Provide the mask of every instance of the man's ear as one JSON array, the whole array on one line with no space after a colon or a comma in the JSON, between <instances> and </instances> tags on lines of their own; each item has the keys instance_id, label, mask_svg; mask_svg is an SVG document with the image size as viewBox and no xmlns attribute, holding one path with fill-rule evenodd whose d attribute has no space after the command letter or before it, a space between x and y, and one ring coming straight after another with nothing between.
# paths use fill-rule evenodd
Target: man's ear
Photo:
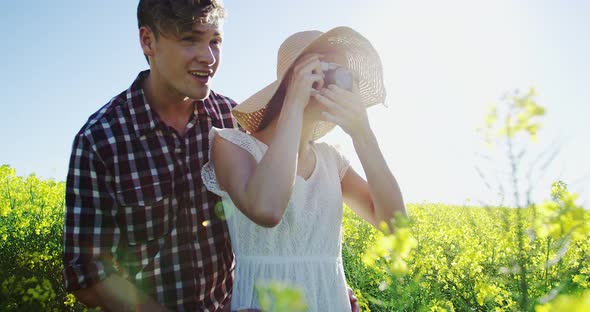
<instances>
[{"instance_id":1,"label":"man's ear","mask_svg":"<svg viewBox=\"0 0 590 312\"><path fill-rule=\"evenodd\" d=\"M147 57L153 56L154 55L155 45L156 37L155 39L155 34L149 27L145 26L141 26L139 30L139 34L140 42L143 52Z\"/></svg>"}]
</instances>

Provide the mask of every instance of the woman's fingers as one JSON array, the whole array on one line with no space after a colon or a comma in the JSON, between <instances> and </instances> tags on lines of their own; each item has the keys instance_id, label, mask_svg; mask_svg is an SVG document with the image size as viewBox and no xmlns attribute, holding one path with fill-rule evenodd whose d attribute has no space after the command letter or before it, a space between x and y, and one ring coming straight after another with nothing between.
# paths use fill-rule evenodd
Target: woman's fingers
<instances>
[{"instance_id":1,"label":"woman's fingers","mask_svg":"<svg viewBox=\"0 0 590 312\"><path fill-rule=\"evenodd\" d=\"M311 85L310 92L313 91L318 91L311 87L314 83L318 83L322 81L323 81L323 75L319 74L312 74L314 73L306 75L306 78L310 84Z\"/></svg>"},{"instance_id":2,"label":"woman's fingers","mask_svg":"<svg viewBox=\"0 0 590 312\"><path fill-rule=\"evenodd\" d=\"M321 119L325 121L330 122L337 125L341 126L341 127L345 124L342 120L342 119L328 112L324 111L325 112L321 112Z\"/></svg>"},{"instance_id":3,"label":"woman's fingers","mask_svg":"<svg viewBox=\"0 0 590 312\"><path fill-rule=\"evenodd\" d=\"M321 59L322 55L317 53L310 53L305 55L299 59L293 69L294 74L300 77L308 76L309 73L321 76L322 79L317 79L318 76L307 77L311 80L313 89L317 90L321 90L324 86L324 74L322 70ZM312 94L316 91L311 90Z\"/></svg>"},{"instance_id":4,"label":"woman's fingers","mask_svg":"<svg viewBox=\"0 0 590 312\"><path fill-rule=\"evenodd\" d=\"M316 71L321 68L321 63L317 54L312 57L310 57L298 64L297 68L294 69L298 80L303 80L305 87L310 89L309 92L311 92L312 87L315 83L315 85L322 84L323 80L323 73Z\"/></svg>"},{"instance_id":5,"label":"woman's fingers","mask_svg":"<svg viewBox=\"0 0 590 312\"><path fill-rule=\"evenodd\" d=\"M312 54L307 54L297 61L295 65L293 66L293 70L295 73L299 73L303 71L310 71L315 67L321 66L319 58L320 60L321 55L316 53L310 53ZM313 62L314 65L310 67L310 66Z\"/></svg>"},{"instance_id":6,"label":"woman's fingers","mask_svg":"<svg viewBox=\"0 0 590 312\"><path fill-rule=\"evenodd\" d=\"M321 58L320 56L320 61L317 65L312 71L314 74L318 74L322 76L322 80L319 81L315 83L314 84L313 86L315 90L321 90L325 85L325 79L324 81L325 75L322 69L322 63Z\"/></svg>"},{"instance_id":7,"label":"woman's fingers","mask_svg":"<svg viewBox=\"0 0 590 312\"><path fill-rule=\"evenodd\" d=\"M347 100L346 96L338 94L338 93L334 91L329 88L325 88L321 90L320 95L332 101L337 107L342 108L346 107L347 105Z\"/></svg>"},{"instance_id":8,"label":"woman's fingers","mask_svg":"<svg viewBox=\"0 0 590 312\"><path fill-rule=\"evenodd\" d=\"M329 98L328 98L320 93L316 94L315 93L315 97L327 110L335 112L339 110L340 108L340 106L335 102Z\"/></svg>"},{"instance_id":9,"label":"woman's fingers","mask_svg":"<svg viewBox=\"0 0 590 312\"><path fill-rule=\"evenodd\" d=\"M319 66L321 66L321 62L320 62L319 58L313 58L308 62L307 62L299 69L299 73L311 73Z\"/></svg>"},{"instance_id":10,"label":"woman's fingers","mask_svg":"<svg viewBox=\"0 0 590 312\"><path fill-rule=\"evenodd\" d=\"M350 95L350 91L341 88L336 85L332 84L328 86L325 88L336 96L341 97L349 97Z\"/></svg>"},{"instance_id":11,"label":"woman's fingers","mask_svg":"<svg viewBox=\"0 0 590 312\"><path fill-rule=\"evenodd\" d=\"M326 110L324 112L328 113L331 116L338 119L338 125L344 125L343 121L353 118L354 112L349 110L344 107L340 106L338 103L331 100L320 94L315 95L315 97L321 105L323 105Z\"/></svg>"},{"instance_id":12,"label":"woman's fingers","mask_svg":"<svg viewBox=\"0 0 590 312\"><path fill-rule=\"evenodd\" d=\"M307 54L297 61L289 75L288 80L289 78L288 94L292 95L296 102L302 103L303 107L307 105L310 95L312 95L313 85L321 83L323 80L323 75L319 73L316 73L317 69L321 66L319 59L321 55L317 54Z\"/></svg>"}]
</instances>

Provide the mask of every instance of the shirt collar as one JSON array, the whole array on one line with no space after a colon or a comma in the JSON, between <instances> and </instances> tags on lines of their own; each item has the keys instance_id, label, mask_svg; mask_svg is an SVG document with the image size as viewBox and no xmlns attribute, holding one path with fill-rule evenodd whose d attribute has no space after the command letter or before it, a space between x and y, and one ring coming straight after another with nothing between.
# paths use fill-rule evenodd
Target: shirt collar
<instances>
[{"instance_id":1,"label":"shirt collar","mask_svg":"<svg viewBox=\"0 0 590 312\"><path fill-rule=\"evenodd\" d=\"M126 102L131 116L134 129L139 137L153 132L157 125L161 122L156 113L151 107L147 101L143 87L144 80L148 77L150 70L147 70L140 72L135 80L126 92ZM217 94L210 90L210 95L205 100L195 101L194 104L194 115L196 116L204 114L215 120L221 120L218 110L215 108L218 106L217 99Z\"/></svg>"}]
</instances>

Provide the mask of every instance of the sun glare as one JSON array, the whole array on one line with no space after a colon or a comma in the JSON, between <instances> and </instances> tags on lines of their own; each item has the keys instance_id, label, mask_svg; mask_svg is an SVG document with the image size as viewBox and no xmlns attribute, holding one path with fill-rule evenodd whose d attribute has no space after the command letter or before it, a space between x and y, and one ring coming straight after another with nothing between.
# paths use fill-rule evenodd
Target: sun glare
<instances>
[{"instance_id":1,"label":"sun glare","mask_svg":"<svg viewBox=\"0 0 590 312\"><path fill-rule=\"evenodd\" d=\"M395 167L405 185L413 185L420 188L406 191L412 197L421 198L426 189L434 197L451 198L455 195L468 193L483 197L483 189L457 190L441 181L437 188L430 189L423 180L424 174L442 177L460 173L472 177L474 181L466 181L467 185L481 182L472 171L471 156L476 147L470 145L476 141L475 129L484 115L488 104L500 97L502 93L516 87L528 87L528 82L519 78L523 56L518 49L521 37L520 17L511 8L512 4L508 2L497 2L485 4L462 1L428 2L422 1L412 2L388 1L380 5L368 6L359 18L362 22L359 30L370 39L382 58L387 94L386 107L376 107L369 110L370 119L389 165ZM432 158L436 150L448 150L450 146L457 153L439 157L450 157L437 161L456 164L459 156L464 168L442 168ZM423 161L423 173L404 171L403 163ZM442 127L453 136L439 137ZM333 135L339 142L347 139L343 135ZM412 153L400 153L400 146L406 151L411 148ZM354 149L344 151L349 155L354 155ZM354 160L353 165L361 166Z\"/></svg>"}]
</instances>

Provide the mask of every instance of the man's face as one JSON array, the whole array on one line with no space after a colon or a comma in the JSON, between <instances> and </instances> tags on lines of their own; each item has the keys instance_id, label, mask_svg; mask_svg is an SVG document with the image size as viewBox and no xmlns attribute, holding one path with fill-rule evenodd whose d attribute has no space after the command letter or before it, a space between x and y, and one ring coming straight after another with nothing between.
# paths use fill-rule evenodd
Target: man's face
<instances>
[{"instance_id":1,"label":"man's face","mask_svg":"<svg viewBox=\"0 0 590 312\"><path fill-rule=\"evenodd\" d=\"M222 38L222 25L202 24L197 22L192 25L192 29L181 33L176 36L160 34L155 41L155 47L151 60L152 73L158 76L158 80L162 85L163 89L170 92L169 96L179 95L197 100L205 99L209 95L211 79L215 74L220 62Z\"/></svg>"}]
</instances>

